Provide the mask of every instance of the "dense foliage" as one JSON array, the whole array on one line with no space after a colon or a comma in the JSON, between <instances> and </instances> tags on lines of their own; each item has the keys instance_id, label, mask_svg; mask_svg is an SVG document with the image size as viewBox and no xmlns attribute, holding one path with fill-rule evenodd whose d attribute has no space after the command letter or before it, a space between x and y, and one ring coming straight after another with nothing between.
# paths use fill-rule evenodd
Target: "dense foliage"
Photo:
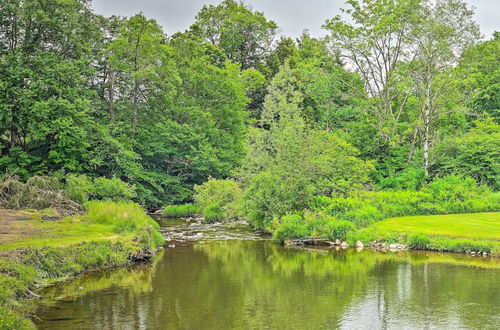
<instances>
[{"instance_id":1,"label":"dense foliage","mask_svg":"<svg viewBox=\"0 0 500 330\"><path fill-rule=\"evenodd\" d=\"M169 204L164 213L173 217L202 213L208 222L246 217L255 227L272 231L278 239L316 235L344 239L353 226L362 227L389 216L498 210L498 191L500 187L499 102L499 33L482 42L472 12L462 0L347 1L344 18L337 16L324 23L328 36L318 39L305 33L295 40L278 36L278 25L239 1L225 0L216 5L203 6L188 30L167 36L157 22L140 14L129 17L103 17L93 12L88 0L5 0L0 3L0 171L7 174L2 190L14 207L33 202L26 196L40 190L48 192L41 206L56 195L60 204L73 202L79 205L93 199L135 201L152 210ZM423 244L415 237L415 247Z\"/></svg>"}]
</instances>

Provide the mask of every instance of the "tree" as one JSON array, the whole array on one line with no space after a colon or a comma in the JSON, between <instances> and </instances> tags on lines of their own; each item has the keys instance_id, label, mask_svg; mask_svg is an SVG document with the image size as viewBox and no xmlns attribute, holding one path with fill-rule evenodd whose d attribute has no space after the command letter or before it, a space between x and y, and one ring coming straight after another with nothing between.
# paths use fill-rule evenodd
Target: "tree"
<instances>
[{"instance_id":1,"label":"tree","mask_svg":"<svg viewBox=\"0 0 500 330\"><path fill-rule=\"evenodd\" d=\"M500 32L495 32L492 39L480 43L465 50L455 71L454 75L460 83L459 87L463 91L464 103L467 103L473 111L470 116L476 117L480 117L485 114L492 117L500 124L500 67L498 64L500 61Z\"/></svg>"},{"instance_id":2,"label":"tree","mask_svg":"<svg viewBox=\"0 0 500 330\"><path fill-rule=\"evenodd\" d=\"M476 126L469 132L461 136L446 140L436 148L438 156L435 163L431 168L436 175L445 175L452 174L473 177L478 183L490 185L497 192L500 188L500 125L494 122L490 117L484 120L475 122Z\"/></svg>"},{"instance_id":3,"label":"tree","mask_svg":"<svg viewBox=\"0 0 500 330\"><path fill-rule=\"evenodd\" d=\"M198 37L205 42L215 45L221 49L231 61L240 64L242 69L246 69L250 68L259 69L265 62L265 57L270 53L272 44L277 31L277 25L272 21L268 21L261 12L254 11L242 3L231 0L225 0L216 6L212 5L203 7L201 11L197 14L195 23L190 27L190 31L194 36Z\"/></svg>"},{"instance_id":4,"label":"tree","mask_svg":"<svg viewBox=\"0 0 500 330\"><path fill-rule=\"evenodd\" d=\"M170 52L169 46L165 42L165 36L159 25L153 20L148 19L141 13L130 18L119 32L117 38L110 43L109 50L109 60L116 76L121 75L112 79L122 81L109 85L111 95L119 94L124 113L130 113L131 123L130 136L133 141L137 134L137 129L140 115L149 109L157 111L151 111L147 114L150 119L170 104L175 91L175 87L179 80ZM121 88L116 94L112 89L118 84Z\"/></svg>"},{"instance_id":5,"label":"tree","mask_svg":"<svg viewBox=\"0 0 500 330\"><path fill-rule=\"evenodd\" d=\"M34 1L7 0L0 3L0 73L2 80L0 87L0 140L1 156L0 163L3 170L17 171L24 178L37 173L47 173L53 171L84 171L89 155L87 151L89 132L91 128L90 103L94 95L89 85L95 73L89 68L92 58L89 50L100 34L95 19L86 1L44 0Z\"/></svg>"},{"instance_id":6,"label":"tree","mask_svg":"<svg viewBox=\"0 0 500 330\"><path fill-rule=\"evenodd\" d=\"M314 128L306 122L301 106L304 96L297 88L293 71L285 62L270 84L264 105L263 120L264 128L251 130L247 154L240 177L247 186L246 203L249 216L257 226L268 227L273 217L281 217L287 213L305 209L314 195L335 195L347 193L353 189L359 189L362 183L368 182L368 173L372 168L371 164L356 158L358 151L349 144L330 132Z\"/></svg>"},{"instance_id":7,"label":"tree","mask_svg":"<svg viewBox=\"0 0 500 330\"><path fill-rule=\"evenodd\" d=\"M451 77L448 73L457 62L463 51L472 45L480 36L478 25L472 19L473 11L468 9L465 3L460 0L439 0L435 4L431 3L421 7L421 19L414 28L415 59L410 66L413 80L413 86L422 103L422 108L421 112L423 136L423 165L425 173L428 174L430 141L433 127L433 121L438 117L438 113L441 109L438 105L438 99L444 96L449 97L446 87L449 86Z\"/></svg>"},{"instance_id":8,"label":"tree","mask_svg":"<svg viewBox=\"0 0 500 330\"><path fill-rule=\"evenodd\" d=\"M377 131L387 144L397 133L398 123L404 110L409 91L401 86L400 77L397 73L401 61L410 62L414 55L412 51L410 35L415 23L419 20L418 16L420 0L368 0L364 1L350 0L346 2L352 7L341 11L348 15L353 23L347 23L339 15L327 21L323 27L329 31L329 36L333 49L339 53L342 58L362 76L367 90L373 101L373 107L369 107L370 114L375 115Z\"/></svg>"}]
</instances>

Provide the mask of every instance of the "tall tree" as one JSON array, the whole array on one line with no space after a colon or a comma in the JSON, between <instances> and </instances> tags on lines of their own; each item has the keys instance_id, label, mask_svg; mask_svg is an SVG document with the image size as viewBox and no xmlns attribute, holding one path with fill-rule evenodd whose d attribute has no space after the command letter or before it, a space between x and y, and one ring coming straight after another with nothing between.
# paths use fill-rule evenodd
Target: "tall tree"
<instances>
[{"instance_id":1,"label":"tall tree","mask_svg":"<svg viewBox=\"0 0 500 330\"><path fill-rule=\"evenodd\" d=\"M460 0L439 0L434 3L430 2L420 8L420 15L422 19L416 24L413 33L416 58L410 66L413 85L422 103L422 108L421 112L423 137L423 166L426 174L428 174L429 166L429 153L432 131L435 125L432 121L438 118L438 112L444 108L439 106L438 99L443 97L449 92L447 88L450 84L452 77L449 73L452 67L456 65L460 56L464 50L473 45L480 37L479 27L473 20L473 11L468 9L465 3Z\"/></svg>"},{"instance_id":2,"label":"tall tree","mask_svg":"<svg viewBox=\"0 0 500 330\"><path fill-rule=\"evenodd\" d=\"M346 21L337 16L327 21L324 26L329 32L329 38L335 51L339 52L340 56L363 77L366 88L374 103L368 110L375 116L377 131L387 144L397 133L398 123L404 110L408 94L408 90L402 87L397 73L400 61L411 61L414 56L411 46L410 34L415 24L419 19L418 14L421 0L348 0L349 9L341 10L350 17L350 21Z\"/></svg>"},{"instance_id":3,"label":"tall tree","mask_svg":"<svg viewBox=\"0 0 500 330\"><path fill-rule=\"evenodd\" d=\"M18 172L24 176L58 170L83 171L85 161L88 156L86 150L91 120L90 113L90 101L94 95L88 84L95 74L89 67L92 60L89 50L100 33L87 1L71 0L33 1L9 0L0 2L0 72L2 79L0 86L0 142L2 167Z\"/></svg>"},{"instance_id":4,"label":"tall tree","mask_svg":"<svg viewBox=\"0 0 500 330\"><path fill-rule=\"evenodd\" d=\"M161 113L170 103L175 92L175 88L179 80L169 47L166 43L166 38L161 28L154 20L148 19L142 14L137 14L129 19L118 33L118 37L112 41L109 47L109 61L114 73L113 81L122 80L109 85L111 95L119 94L120 102L123 106L123 112L129 114L131 123L130 134L131 139L134 140L137 134L138 125L141 114L145 117L154 118L156 113ZM112 91L117 85L121 87L117 92Z\"/></svg>"},{"instance_id":5,"label":"tall tree","mask_svg":"<svg viewBox=\"0 0 500 330\"><path fill-rule=\"evenodd\" d=\"M221 48L230 60L241 65L242 69L252 68L257 69L261 67L265 62L265 58L270 52L277 30L277 26L275 22L267 20L263 13L253 10L241 2L230 0L224 0L218 6L211 5L203 7L196 17L196 21L190 28L191 33L204 41Z\"/></svg>"}]
</instances>

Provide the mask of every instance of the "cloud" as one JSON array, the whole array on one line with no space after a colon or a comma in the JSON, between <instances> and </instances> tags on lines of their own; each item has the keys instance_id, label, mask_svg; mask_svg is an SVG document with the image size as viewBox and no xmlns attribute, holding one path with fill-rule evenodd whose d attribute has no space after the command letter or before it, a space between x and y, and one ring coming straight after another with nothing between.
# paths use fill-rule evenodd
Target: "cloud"
<instances>
[{"instance_id":1,"label":"cloud","mask_svg":"<svg viewBox=\"0 0 500 330\"><path fill-rule=\"evenodd\" d=\"M320 28L325 20L341 13L339 9L345 6L343 0L248 0L244 2L256 10L264 12L267 18L273 20L279 25L282 34L294 37L298 37L304 29L308 29L312 36L320 37L326 33ZM206 4L216 4L220 2L216 0L185 0L181 1L175 0L94 0L93 5L96 12L107 16L114 15L130 16L142 11L146 16L156 19L163 27L168 34L172 34L178 31L183 31L191 25L197 12ZM482 32L488 39L495 30L500 30L497 17L500 12L500 0L469 0L468 3L476 7L476 20L481 27Z\"/></svg>"}]
</instances>

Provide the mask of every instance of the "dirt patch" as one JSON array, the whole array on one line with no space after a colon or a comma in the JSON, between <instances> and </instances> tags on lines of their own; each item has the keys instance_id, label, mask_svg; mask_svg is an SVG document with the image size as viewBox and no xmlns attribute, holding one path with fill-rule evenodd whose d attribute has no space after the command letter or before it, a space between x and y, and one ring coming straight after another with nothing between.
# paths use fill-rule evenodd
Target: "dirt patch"
<instances>
[{"instance_id":1,"label":"dirt patch","mask_svg":"<svg viewBox=\"0 0 500 330\"><path fill-rule=\"evenodd\" d=\"M31 220L30 213L23 211L14 210L6 209L0 209L0 244L4 244L28 238L40 232L40 229L36 228L33 224L31 224L26 220Z\"/></svg>"}]
</instances>

